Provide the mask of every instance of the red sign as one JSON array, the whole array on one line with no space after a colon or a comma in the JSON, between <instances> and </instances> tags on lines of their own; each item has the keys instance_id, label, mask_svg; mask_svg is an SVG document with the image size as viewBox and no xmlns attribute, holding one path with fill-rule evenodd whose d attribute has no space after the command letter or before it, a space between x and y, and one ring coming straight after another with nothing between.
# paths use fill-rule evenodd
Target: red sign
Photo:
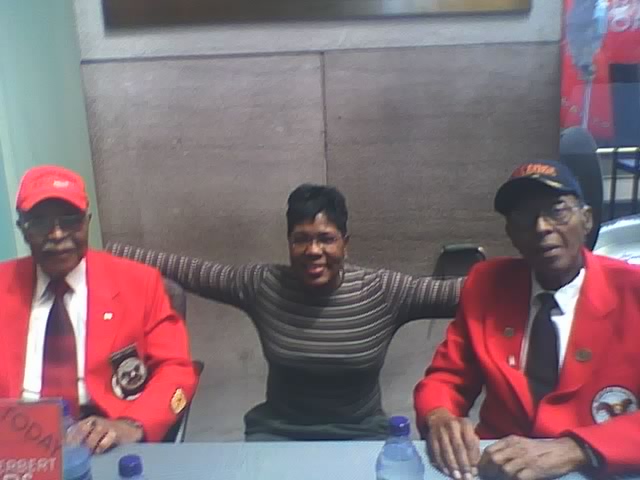
<instances>
[{"instance_id":1,"label":"red sign","mask_svg":"<svg viewBox=\"0 0 640 480\"><path fill-rule=\"evenodd\" d=\"M640 64L640 0L564 0L565 9L564 13L562 51L561 128L579 125L587 118L586 125L595 138L606 141L615 139L610 73L610 66L616 64ZM590 67L593 78L588 82L585 74L578 65L584 65L587 59L590 63ZM584 13L580 19L580 5L597 5ZM576 57L589 48L595 50L586 55L588 59ZM586 83L591 83L591 91L585 96ZM598 35L599 30L601 37L595 46L593 41ZM572 35L571 26L579 33ZM582 31L584 38L581 43L579 36Z\"/></svg>"},{"instance_id":2,"label":"red sign","mask_svg":"<svg viewBox=\"0 0 640 480\"><path fill-rule=\"evenodd\" d=\"M34 403L0 400L0 480L60 480L62 476L62 441L61 406L59 402L53 401L43 401Z\"/></svg>"}]
</instances>

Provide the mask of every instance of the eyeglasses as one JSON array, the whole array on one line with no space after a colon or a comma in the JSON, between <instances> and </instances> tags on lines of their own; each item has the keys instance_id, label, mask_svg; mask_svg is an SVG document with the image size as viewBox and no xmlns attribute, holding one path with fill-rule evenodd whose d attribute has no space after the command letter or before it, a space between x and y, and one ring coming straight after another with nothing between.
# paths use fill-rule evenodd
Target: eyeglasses
<instances>
[{"instance_id":1,"label":"eyeglasses","mask_svg":"<svg viewBox=\"0 0 640 480\"><path fill-rule=\"evenodd\" d=\"M86 213L81 213L79 214L65 215L49 217L35 217L21 221L22 227L29 232L36 235L43 236L48 234L53 231L56 226L66 232L75 232L81 229L86 218Z\"/></svg>"},{"instance_id":2,"label":"eyeglasses","mask_svg":"<svg viewBox=\"0 0 640 480\"><path fill-rule=\"evenodd\" d=\"M508 217L509 222L514 226L520 229L525 229L533 227L541 216L549 224L556 226L566 225L571 219L575 211L580 210L582 206L554 205L537 211L533 210L515 210L510 213Z\"/></svg>"},{"instance_id":3,"label":"eyeglasses","mask_svg":"<svg viewBox=\"0 0 640 480\"><path fill-rule=\"evenodd\" d=\"M322 233L315 236L306 234L292 234L289 241L292 246L296 248L306 248L310 246L315 242L322 248L330 248L336 245L341 240L342 236L329 233Z\"/></svg>"}]
</instances>

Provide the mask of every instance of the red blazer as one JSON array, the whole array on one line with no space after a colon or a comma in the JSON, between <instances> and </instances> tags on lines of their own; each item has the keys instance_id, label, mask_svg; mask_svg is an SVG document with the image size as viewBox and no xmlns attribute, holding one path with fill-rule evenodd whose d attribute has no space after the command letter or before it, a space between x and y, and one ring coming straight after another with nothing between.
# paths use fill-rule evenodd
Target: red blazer
<instances>
[{"instance_id":1,"label":"red blazer","mask_svg":"<svg viewBox=\"0 0 640 480\"><path fill-rule=\"evenodd\" d=\"M190 357L187 332L183 320L171 309L159 271L139 263L119 258L103 252L89 251L86 255L88 294L85 381L92 402L110 418L129 417L142 423L147 441L159 441L177 418L176 412L184 401L190 401L194 393L197 381ZM30 256L0 264L0 398L20 398L23 384L27 335L35 280L34 264ZM149 373L149 378L141 394L133 400L120 399L114 392L112 382L113 370L109 356L134 344Z\"/></svg>"},{"instance_id":2,"label":"red blazer","mask_svg":"<svg viewBox=\"0 0 640 480\"><path fill-rule=\"evenodd\" d=\"M529 391L526 377L519 367L520 351L529 315L531 272L523 260L502 258L479 263L471 272L464 286L458 315L448 328L444 342L436 350L432 363L414 390L415 408L419 424L423 429L426 413L443 406L456 416L465 416L484 386L486 390L486 398L481 408L477 433L482 438L499 438L512 434L533 437L556 437L567 434L581 438L605 458L609 474L640 467L640 414L637 410L640 390L640 269L617 260L594 255L585 250L586 274L576 307L574 321L557 389L542 399L536 413Z\"/></svg>"}]
</instances>

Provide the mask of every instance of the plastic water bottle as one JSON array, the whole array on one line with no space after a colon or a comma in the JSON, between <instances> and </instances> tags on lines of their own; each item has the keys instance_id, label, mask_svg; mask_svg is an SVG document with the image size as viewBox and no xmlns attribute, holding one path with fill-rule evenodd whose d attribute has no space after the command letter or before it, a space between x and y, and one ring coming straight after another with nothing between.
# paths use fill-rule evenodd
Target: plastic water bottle
<instances>
[{"instance_id":1,"label":"plastic water bottle","mask_svg":"<svg viewBox=\"0 0 640 480\"><path fill-rule=\"evenodd\" d=\"M408 418L403 416L395 416L390 418L389 423L390 435L386 441L377 459L376 468L376 476L377 480L423 480L425 471L423 462L421 457L410 438L410 422Z\"/></svg>"},{"instance_id":2,"label":"plastic water bottle","mask_svg":"<svg viewBox=\"0 0 640 480\"><path fill-rule=\"evenodd\" d=\"M594 9L593 17L596 27L596 34L601 37L603 37L606 35L608 28L608 0L598 0Z\"/></svg>"},{"instance_id":3,"label":"plastic water bottle","mask_svg":"<svg viewBox=\"0 0 640 480\"><path fill-rule=\"evenodd\" d=\"M135 480L144 480L145 478L143 474L143 465L140 456L133 454L129 454L120 458L118 466L119 476L120 479Z\"/></svg>"},{"instance_id":4,"label":"plastic water bottle","mask_svg":"<svg viewBox=\"0 0 640 480\"><path fill-rule=\"evenodd\" d=\"M68 403L63 400L63 414L62 419L64 440L62 452L63 466L63 480L92 480L90 458L91 460L91 454L89 450L86 446L70 441L70 437L69 433L76 423L73 417Z\"/></svg>"}]
</instances>

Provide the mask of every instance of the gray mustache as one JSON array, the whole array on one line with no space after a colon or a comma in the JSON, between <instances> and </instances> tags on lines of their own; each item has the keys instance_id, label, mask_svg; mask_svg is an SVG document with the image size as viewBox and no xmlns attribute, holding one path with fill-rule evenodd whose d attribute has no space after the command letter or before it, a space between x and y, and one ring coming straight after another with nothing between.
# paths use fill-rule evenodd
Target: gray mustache
<instances>
[{"instance_id":1,"label":"gray mustache","mask_svg":"<svg viewBox=\"0 0 640 480\"><path fill-rule=\"evenodd\" d=\"M45 244L42 248L42 252L55 252L63 250L70 250L76 248L73 242L69 240L59 243L53 243L49 242Z\"/></svg>"}]
</instances>

